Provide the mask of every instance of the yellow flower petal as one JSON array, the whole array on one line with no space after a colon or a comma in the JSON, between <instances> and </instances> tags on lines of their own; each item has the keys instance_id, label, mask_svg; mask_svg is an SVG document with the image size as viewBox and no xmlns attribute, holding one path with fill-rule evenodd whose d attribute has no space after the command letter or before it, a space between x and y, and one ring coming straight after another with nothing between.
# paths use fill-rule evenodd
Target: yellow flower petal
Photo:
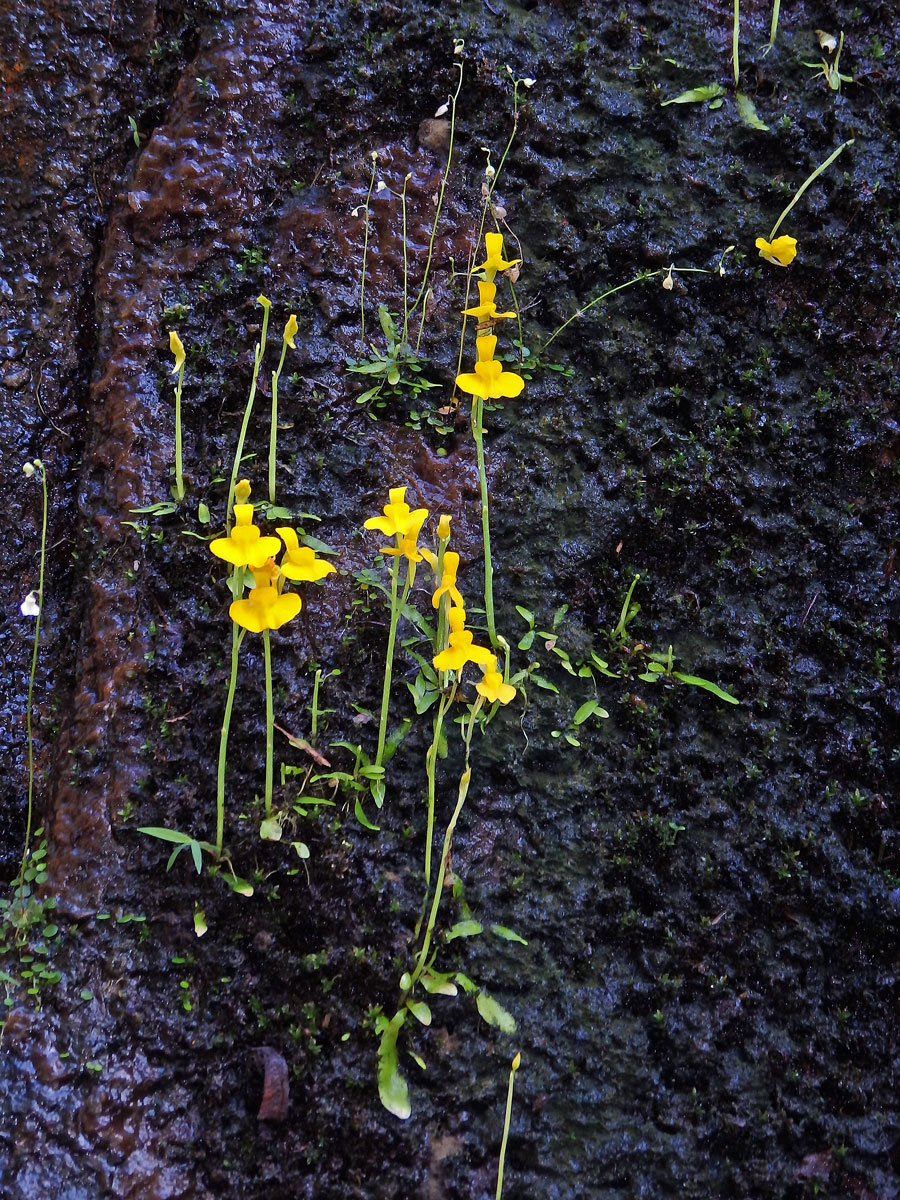
<instances>
[{"instance_id":1,"label":"yellow flower petal","mask_svg":"<svg viewBox=\"0 0 900 1200\"><path fill-rule=\"evenodd\" d=\"M755 245L759 252L761 257L775 265L786 267L793 261L796 256L797 239L783 234L770 242L761 237L756 239Z\"/></svg>"},{"instance_id":2,"label":"yellow flower petal","mask_svg":"<svg viewBox=\"0 0 900 1200\"><path fill-rule=\"evenodd\" d=\"M295 617L302 608L301 596L291 592L279 594L276 587L271 585L256 586L246 598L233 601L228 612L234 622L251 632L260 632L277 629Z\"/></svg>"},{"instance_id":3,"label":"yellow flower petal","mask_svg":"<svg viewBox=\"0 0 900 1200\"><path fill-rule=\"evenodd\" d=\"M170 351L175 355L175 364L171 373L176 374L179 372L185 361L185 349L178 334L174 331L170 331L169 337Z\"/></svg>"},{"instance_id":4,"label":"yellow flower petal","mask_svg":"<svg viewBox=\"0 0 900 1200\"><path fill-rule=\"evenodd\" d=\"M291 313L287 322L283 334L283 340L292 350L295 349L295 344L294 339L298 331L298 323L295 314Z\"/></svg>"},{"instance_id":5,"label":"yellow flower petal","mask_svg":"<svg viewBox=\"0 0 900 1200\"><path fill-rule=\"evenodd\" d=\"M234 495L236 503L246 503L251 493L251 486L249 480L243 479L236 484Z\"/></svg>"}]
</instances>

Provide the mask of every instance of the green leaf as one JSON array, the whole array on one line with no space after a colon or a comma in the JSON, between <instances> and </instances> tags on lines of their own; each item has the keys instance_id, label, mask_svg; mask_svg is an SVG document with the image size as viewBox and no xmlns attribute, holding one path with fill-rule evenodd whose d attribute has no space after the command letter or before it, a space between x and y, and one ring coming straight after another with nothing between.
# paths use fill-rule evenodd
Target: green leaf
<instances>
[{"instance_id":1,"label":"green leaf","mask_svg":"<svg viewBox=\"0 0 900 1200\"><path fill-rule=\"evenodd\" d=\"M146 506L135 508L128 510L133 514L150 514L159 516L168 515L177 511L178 505L172 502L166 501Z\"/></svg>"},{"instance_id":2,"label":"green leaf","mask_svg":"<svg viewBox=\"0 0 900 1200\"><path fill-rule=\"evenodd\" d=\"M259 835L262 840L277 842L281 840L282 834L282 824L278 817L273 816L264 819L260 824Z\"/></svg>"},{"instance_id":3,"label":"green leaf","mask_svg":"<svg viewBox=\"0 0 900 1200\"><path fill-rule=\"evenodd\" d=\"M211 516L210 511L207 505L203 501L199 502L197 512L198 520L201 524L206 525L210 524Z\"/></svg>"},{"instance_id":4,"label":"green leaf","mask_svg":"<svg viewBox=\"0 0 900 1200\"><path fill-rule=\"evenodd\" d=\"M703 678L687 674L677 671L672 672L673 677L688 685L698 687L710 692L719 698L729 703L737 705L740 701L719 687L714 683Z\"/></svg>"},{"instance_id":5,"label":"green leaf","mask_svg":"<svg viewBox=\"0 0 900 1200\"><path fill-rule=\"evenodd\" d=\"M721 84L712 84L691 89L682 93L676 97L663 102L661 106L664 107L672 104L699 103L715 99L724 95L725 89Z\"/></svg>"},{"instance_id":6,"label":"green leaf","mask_svg":"<svg viewBox=\"0 0 900 1200\"><path fill-rule=\"evenodd\" d=\"M384 335L392 347L397 341L397 333L396 326L392 317L385 305L379 303L378 310L378 317Z\"/></svg>"},{"instance_id":7,"label":"green leaf","mask_svg":"<svg viewBox=\"0 0 900 1200\"><path fill-rule=\"evenodd\" d=\"M379 827L368 820L364 812L360 798L357 796L355 800L355 815L357 820L363 827L375 832L379 831Z\"/></svg>"},{"instance_id":8,"label":"green leaf","mask_svg":"<svg viewBox=\"0 0 900 1200\"><path fill-rule=\"evenodd\" d=\"M559 689L554 684L543 677L536 674L531 676L534 683L538 686L559 695Z\"/></svg>"},{"instance_id":9,"label":"green leaf","mask_svg":"<svg viewBox=\"0 0 900 1200\"><path fill-rule=\"evenodd\" d=\"M202 853L200 845L196 841L192 840L190 843L190 847L193 860L198 875L202 873Z\"/></svg>"},{"instance_id":10,"label":"green leaf","mask_svg":"<svg viewBox=\"0 0 900 1200\"><path fill-rule=\"evenodd\" d=\"M432 1019L432 1013L427 1003L423 1001L419 1001L407 1000L407 1008L420 1023L425 1026L430 1026Z\"/></svg>"},{"instance_id":11,"label":"green leaf","mask_svg":"<svg viewBox=\"0 0 900 1200\"><path fill-rule=\"evenodd\" d=\"M449 974L433 972L424 972L420 979L423 988L430 994L439 994L453 997L458 994L458 989L451 980Z\"/></svg>"},{"instance_id":12,"label":"green leaf","mask_svg":"<svg viewBox=\"0 0 900 1200\"><path fill-rule=\"evenodd\" d=\"M366 390L355 398L357 404L360 405L366 404L380 393L382 385L380 384ZM351 368L352 370L356 368Z\"/></svg>"},{"instance_id":13,"label":"green leaf","mask_svg":"<svg viewBox=\"0 0 900 1200\"><path fill-rule=\"evenodd\" d=\"M457 938L465 938L480 935L483 931L483 926L478 922L474 920L464 920L453 925L446 935L446 939L448 942Z\"/></svg>"},{"instance_id":14,"label":"green leaf","mask_svg":"<svg viewBox=\"0 0 900 1200\"><path fill-rule=\"evenodd\" d=\"M408 1050L407 1052L416 1064L424 1071L427 1069L426 1064L423 1058L415 1052Z\"/></svg>"},{"instance_id":15,"label":"green leaf","mask_svg":"<svg viewBox=\"0 0 900 1200\"><path fill-rule=\"evenodd\" d=\"M526 650L530 648L534 641L535 631L531 628L522 638L518 643L518 648L521 650Z\"/></svg>"},{"instance_id":16,"label":"green leaf","mask_svg":"<svg viewBox=\"0 0 900 1200\"><path fill-rule=\"evenodd\" d=\"M533 613L525 607L516 604L515 609L530 626L534 625L535 618Z\"/></svg>"},{"instance_id":17,"label":"green leaf","mask_svg":"<svg viewBox=\"0 0 900 1200\"><path fill-rule=\"evenodd\" d=\"M407 1120L411 1114L408 1087L399 1070L397 1048L397 1040L399 1032L405 1020L405 1011L401 1010L383 1027L378 1052L378 1082L379 1096L384 1107L401 1120Z\"/></svg>"},{"instance_id":18,"label":"green leaf","mask_svg":"<svg viewBox=\"0 0 900 1200\"><path fill-rule=\"evenodd\" d=\"M577 710L573 718L573 725L579 726L600 708L599 704L596 700L592 699L582 704Z\"/></svg>"},{"instance_id":19,"label":"green leaf","mask_svg":"<svg viewBox=\"0 0 900 1200\"><path fill-rule=\"evenodd\" d=\"M768 132L771 128L761 120L757 114L755 107L751 99L745 93L737 92L735 96L736 104L739 117L744 123L755 130Z\"/></svg>"},{"instance_id":20,"label":"green leaf","mask_svg":"<svg viewBox=\"0 0 900 1200\"><path fill-rule=\"evenodd\" d=\"M254 888L249 882L228 871L222 871L219 875L227 885L237 894L247 897L252 897L254 893Z\"/></svg>"},{"instance_id":21,"label":"green leaf","mask_svg":"<svg viewBox=\"0 0 900 1200\"><path fill-rule=\"evenodd\" d=\"M137 831L165 841L187 845L194 841L190 836L180 832L161 827L139 827Z\"/></svg>"},{"instance_id":22,"label":"green leaf","mask_svg":"<svg viewBox=\"0 0 900 1200\"><path fill-rule=\"evenodd\" d=\"M478 989L477 985L467 976L461 972L455 972L454 977L455 981L460 984L466 994L471 995L477 993Z\"/></svg>"},{"instance_id":23,"label":"green leaf","mask_svg":"<svg viewBox=\"0 0 900 1200\"><path fill-rule=\"evenodd\" d=\"M300 540L305 546L313 549L317 553L325 555L337 555L339 552L326 543L315 537L304 532Z\"/></svg>"},{"instance_id":24,"label":"green leaf","mask_svg":"<svg viewBox=\"0 0 900 1200\"><path fill-rule=\"evenodd\" d=\"M504 940L527 946L528 942L513 930L502 925L496 924L492 924L490 927L491 932L496 936Z\"/></svg>"},{"instance_id":25,"label":"green leaf","mask_svg":"<svg viewBox=\"0 0 900 1200\"><path fill-rule=\"evenodd\" d=\"M490 1025L497 1027L504 1033L511 1034L516 1031L516 1023L514 1017L482 989L476 997L476 1005L480 1015Z\"/></svg>"}]
</instances>

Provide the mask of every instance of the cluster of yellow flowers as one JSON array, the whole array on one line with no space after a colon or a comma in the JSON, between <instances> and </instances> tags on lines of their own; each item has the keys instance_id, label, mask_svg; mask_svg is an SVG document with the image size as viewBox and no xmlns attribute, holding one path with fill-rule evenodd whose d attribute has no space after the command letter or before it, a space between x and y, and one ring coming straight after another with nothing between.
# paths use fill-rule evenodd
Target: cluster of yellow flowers
<instances>
[{"instance_id":1,"label":"cluster of yellow flowers","mask_svg":"<svg viewBox=\"0 0 900 1200\"><path fill-rule=\"evenodd\" d=\"M495 304L496 288L494 281L497 271L505 271L517 265L520 260L506 261L503 256L503 239L500 233L485 234L486 260L474 270L482 273L483 279L478 282L479 305L463 310L464 315L474 317L478 323L476 340L477 358L473 372L458 374L455 384L464 392L484 400L503 398L514 398L520 394L524 386L524 380L514 373L504 371L502 365L494 359L497 337L488 332L497 321L516 317L514 312L498 312Z\"/></svg>"},{"instance_id":2,"label":"cluster of yellow flowers","mask_svg":"<svg viewBox=\"0 0 900 1200\"><path fill-rule=\"evenodd\" d=\"M449 628L448 645L433 657L433 666L439 671L459 673L468 662L483 666L483 679L475 685L478 693L490 702L509 703L516 695L516 688L505 682L499 669L496 656L488 649L475 644L472 632L465 628L466 618L463 599L457 583L460 554L446 549L450 534L450 516L442 515L437 526L438 554L418 545L418 540L429 510L422 508L411 510L405 499L406 487L390 488L388 504L384 506L383 513L365 520L364 527L396 538L395 545L381 548L382 553L394 556L402 555L408 560L410 575L414 579L416 564L424 560L430 565L438 582L432 597L433 608L439 609L445 596L449 605L447 617Z\"/></svg>"},{"instance_id":3,"label":"cluster of yellow flowers","mask_svg":"<svg viewBox=\"0 0 900 1200\"><path fill-rule=\"evenodd\" d=\"M253 522L253 505L249 501L251 486L247 479L237 483L233 509L235 524L228 536L210 542L211 553L235 567L249 569L255 582L248 595L234 600L229 611L232 620L246 630L258 633L279 628L294 618L301 611L302 601L297 593L284 591L285 581L312 582L323 578L336 570L333 565L318 558L310 547L300 546L296 531L287 526L277 528L277 536L264 536ZM282 552L282 543L285 550L279 565L274 558Z\"/></svg>"}]
</instances>

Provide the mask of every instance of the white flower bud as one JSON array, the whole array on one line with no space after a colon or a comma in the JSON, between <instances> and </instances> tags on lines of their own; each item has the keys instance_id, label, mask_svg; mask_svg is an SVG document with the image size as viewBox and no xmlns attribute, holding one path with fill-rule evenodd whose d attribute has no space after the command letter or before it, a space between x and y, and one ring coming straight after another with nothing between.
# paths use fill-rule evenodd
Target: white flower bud
<instances>
[{"instance_id":1,"label":"white flower bud","mask_svg":"<svg viewBox=\"0 0 900 1200\"><path fill-rule=\"evenodd\" d=\"M379 193L387 189L387 185L383 180L379 180L376 185L375 191Z\"/></svg>"},{"instance_id":2,"label":"white flower bud","mask_svg":"<svg viewBox=\"0 0 900 1200\"><path fill-rule=\"evenodd\" d=\"M33 463L31 461L27 461L22 467L24 475L29 479L33 477L35 470Z\"/></svg>"},{"instance_id":3,"label":"white flower bud","mask_svg":"<svg viewBox=\"0 0 900 1200\"><path fill-rule=\"evenodd\" d=\"M439 118L445 115L449 110L449 104L445 102L438 107L434 114L435 118Z\"/></svg>"},{"instance_id":4,"label":"white flower bud","mask_svg":"<svg viewBox=\"0 0 900 1200\"><path fill-rule=\"evenodd\" d=\"M530 89L536 84L536 80L532 78L524 78L522 81L524 87Z\"/></svg>"},{"instance_id":5,"label":"white flower bud","mask_svg":"<svg viewBox=\"0 0 900 1200\"><path fill-rule=\"evenodd\" d=\"M28 617L36 617L40 615L40 605L38 601L38 593L35 591L30 591L20 605L20 610L22 615Z\"/></svg>"}]
</instances>

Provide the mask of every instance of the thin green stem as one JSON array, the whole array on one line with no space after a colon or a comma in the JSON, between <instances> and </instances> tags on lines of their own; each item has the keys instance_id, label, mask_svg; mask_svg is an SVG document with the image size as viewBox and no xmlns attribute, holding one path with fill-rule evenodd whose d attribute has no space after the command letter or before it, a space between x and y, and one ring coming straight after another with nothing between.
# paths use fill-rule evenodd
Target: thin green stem
<instances>
[{"instance_id":1,"label":"thin green stem","mask_svg":"<svg viewBox=\"0 0 900 1200\"><path fill-rule=\"evenodd\" d=\"M837 158L845 148L853 144L856 139L849 139L840 145L820 166L816 168L800 187L790 202L781 214L770 232L768 240L771 242L784 220L808 188Z\"/></svg>"},{"instance_id":2,"label":"thin green stem","mask_svg":"<svg viewBox=\"0 0 900 1200\"><path fill-rule=\"evenodd\" d=\"M263 630L264 644L266 711L265 812L267 819L272 813L274 727L272 675L270 636L270 630Z\"/></svg>"},{"instance_id":3,"label":"thin green stem","mask_svg":"<svg viewBox=\"0 0 900 1200\"><path fill-rule=\"evenodd\" d=\"M450 134L447 163L443 173L430 238L428 251L422 283L414 303L410 311L414 313L419 304L422 303L422 314L416 348L417 354L420 347L425 317L429 273L433 258L436 233L444 199L454 148L456 115L456 103L461 90L463 74L463 63L453 63L459 70L459 77L456 90L450 98L451 110Z\"/></svg>"},{"instance_id":4,"label":"thin green stem","mask_svg":"<svg viewBox=\"0 0 900 1200\"><path fill-rule=\"evenodd\" d=\"M597 305L612 295L638 284L669 273L678 274L694 273L701 274L718 274L723 272L722 264L726 255L735 248L731 245L723 253L717 267L710 269L669 267L641 273L629 280L605 291L576 312L553 331L541 348L540 354L543 354L553 341L573 322L586 314Z\"/></svg>"},{"instance_id":5,"label":"thin green stem","mask_svg":"<svg viewBox=\"0 0 900 1200\"><path fill-rule=\"evenodd\" d=\"M495 622L493 595L493 572L490 537L489 508L489 500L483 441L483 398L473 396L472 419L473 436L475 440L481 497L481 516L485 563L485 587L484 596L488 633L492 647L498 645Z\"/></svg>"},{"instance_id":6,"label":"thin green stem","mask_svg":"<svg viewBox=\"0 0 900 1200\"><path fill-rule=\"evenodd\" d=\"M773 10L772 14L768 44L765 50L766 53L771 50L774 45L778 28L780 8L780 0L774 0Z\"/></svg>"},{"instance_id":7,"label":"thin green stem","mask_svg":"<svg viewBox=\"0 0 900 1200\"><path fill-rule=\"evenodd\" d=\"M251 414L256 392L260 368L266 345L270 303L265 297L259 296L258 301L264 309L261 337L255 348L254 365L248 401L245 410L233 464L226 507L226 531L231 529L233 499Z\"/></svg>"},{"instance_id":8,"label":"thin green stem","mask_svg":"<svg viewBox=\"0 0 900 1200\"><path fill-rule=\"evenodd\" d=\"M501 1200L502 1193L505 1159L511 1118L515 1075L521 1063L521 1056L518 1052L512 1060L509 1077L503 1132L500 1151L497 1183L495 1195L495 1200Z\"/></svg>"},{"instance_id":9,"label":"thin green stem","mask_svg":"<svg viewBox=\"0 0 900 1200\"><path fill-rule=\"evenodd\" d=\"M739 0L734 0L733 30L732 33L732 54L734 81L736 89L739 84L739 36L740 14L740 5Z\"/></svg>"},{"instance_id":10,"label":"thin green stem","mask_svg":"<svg viewBox=\"0 0 900 1200\"><path fill-rule=\"evenodd\" d=\"M408 336L409 314L408 291L408 253L407 230L407 202L406 197L408 182L411 174L407 174L403 182L401 197L402 220L403 260L403 326L401 342L401 349L403 353L408 353Z\"/></svg>"},{"instance_id":11,"label":"thin green stem","mask_svg":"<svg viewBox=\"0 0 900 1200\"><path fill-rule=\"evenodd\" d=\"M179 370L175 387L175 466L176 480L174 492L174 497L179 504L183 500L185 493L183 474L182 429L181 410L182 388L185 365L183 361Z\"/></svg>"},{"instance_id":12,"label":"thin green stem","mask_svg":"<svg viewBox=\"0 0 900 1200\"><path fill-rule=\"evenodd\" d=\"M471 769L469 763L471 737L476 717L483 704L483 699L480 695L471 710L468 725L464 734L465 756L465 768L460 779L456 804L445 834L439 868L435 882L431 907L423 941L407 990L410 992L426 967L434 933L453 836L458 820L464 806L471 779Z\"/></svg>"},{"instance_id":13,"label":"thin green stem","mask_svg":"<svg viewBox=\"0 0 900 1200\"><path fill-rule=\"evenodd\" d=\"M311 711L311 720L310 743L314 746L317 738L318 724L318 702L319 690L322 677L322 672L320 668L315 671L313 693Z\"/></svg>"},{"instance_id":14,"label":"thin green stem","mask_svg":"<svg viewBox=\"0 0 900 1200\"><path fill-rule=\"evenodd\" d=\"M377 156L377 152L373 151L371 155L372 167L369 185L366 197L364 212L364 243L362 265L360 293L360 321L361 325L360 352L365 350L365 319L364 298L366 274L370 211L369 206L375 183Z\"/></svg>"},{"instance_id":15,"label":"thin green stem","mask_svg":"<svg viewBox=\"0 0 900 1200\"><path fill-rule=\"evenodd\" d=\"M34 686L38 659L40 630L43 601L48 515L48 492L46 472L42 460L34 460L33 466L41 475L43 507L38 589L38 611L36 616L27 699L26 720L28 755L28 780L26 828L22 861L19 876L19 887L22 888L30 845L33 819L34 773L34 744L32 715Z\"/></svg>"},{"instance_id":16,"label":"thin green stem","mask_svg":"<svg viewBox=\"0 0 900 1200\"><path fill-rule=\"evenodd\" d=\"M272 373L272 385L268 472L269 503L275 503L275 485L277 434L278 400L278 384L285 360L288 343L283 341L281 355L277 370Z\"/></svg>"},{"instance_id":17,"label":"thin green stem","mask_svg":"<svg viewBox=\"0 0 900 1200\"><path fill-rule=\"evenodd\" d=\"M444 717L456 691L456 685L442 693L437 714L434 720L432 743L426 754L427 794L427 821L424 870L426 885L430 885L432 848L434 835L436 781L436 767Z\"/></svg>"},{"instance_id":18,"label":"thin green stem","mask_svg":"<svg viewBox=\"0 0 900 1200\"><path fill-rule=\"evenodd\" d=\"M225 807L225 785L228 741L237 679L240 648L245 632L233 621L232 631L231 671L220 738L217 778L216 859L220 859L223 851Z\"/></svg>"},{"instance_id":19,"label":"thin green stem","mask_svg":"<svg viewBox=\"0 0 900 1200\"><path fill-rule=\"evenodd\" d=\"M401 554L393 557L391 576L391 602L390 623L385 666L377 752L375 762L376 768L381 766L385 745L396 631L401 606L398 602L398 593L400 562Z\"/></svg>"}]
</instances>

